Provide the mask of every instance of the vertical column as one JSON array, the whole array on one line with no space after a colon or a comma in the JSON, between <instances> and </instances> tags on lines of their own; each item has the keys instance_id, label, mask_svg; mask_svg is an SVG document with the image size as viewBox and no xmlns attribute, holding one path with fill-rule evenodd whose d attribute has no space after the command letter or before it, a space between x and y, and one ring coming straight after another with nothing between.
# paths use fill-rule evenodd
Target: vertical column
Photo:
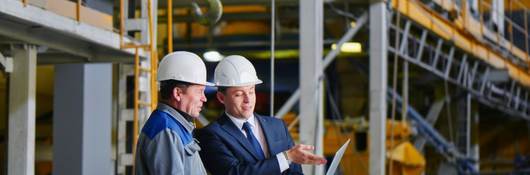
<instances>
[{"instance_id":1,"label":"vertical column","mask_svg":"<svg viewBox=\"0 0 530 175\"><path fill-rule=\"evenodd\" d=\"M385 175L385 160L386 118L386 113L387 73L387 38L388 32L387 27L386 10L386 6L384 2L376 2L371 4L369 10L370 24L369 35L370 41L369 45L370 63L370 79L369 88L370 102L369 141L369 167L369 175Z\"/></svg>"},{"instance_id":2,"label":"vertical column","mask_svg":"<svg viewBox=\"0 0 530 175\"><path fill-rule=\"evenodd\" d=\"M455 133L456 137L456 143L458 150L466 156L470 156L470 151L471 139L471 124L472 120L471 119L472 115L471 110L471 94L467 93L466 95L458 99L456 103L457 103L456 124L457 128L457 132Z\"/></svg>"},{"instance_id":3,"label":"vertical column","mask_svg":"<svg viewBox=\"0 0 530 175\"><path fill-rule=\"evenodd\" d=\"M110 165L114 163L111 158L112 150L111 152L112 104L112 64L106 63L108 64L85 64L84 87L83 131L83 175L93 175L97 174L104 175L109 175L113 173Z\"/></svg>"},{"instance_id":4,"label":"vertical column","mask_svg":"<svg viewBox=\"0 0 530 175\"><path fill-rule=\"evenodd\" d=\"M64 65L56 65L55 70L54 95L54 127L53 125L54 143L53 174L61 175L72 174L88 175L95 174L112 174L111 143L111 125L112 95L112 64L66 64Z\"/></svg>"},{"instance_id":5,"label":"vertical column","mask_svg":"<svg viewBox=\"0 0 530 175\"><path fill-rule=\"evenodd\" d=\"M143 22L142 28L140 32L141 34L141 42L142 44L146 44L149 43L149 30L148 19L149 21L148 14L148 2L149 4L148 0L144 0L140 1L141 5L140 6L141 10L140 13L142 21L146 22L144 24Z\"/></svg>"},{"instance_id":6,"label":"vertical column","mask_svg":"<svg viewBox=\"0 0 530 175\"><path fill-rule=\"evenodd\" d=\"M323 130L323 122L322 85L318 77L322 75L323 39L323 0L304 0L304 3L300 2L300 91L301 95L300 102L300 143L314 145L316 149L316 154L321 155L323 154L322 134ZM323 166L303 166L304 172L309 175L316 174L323 174Z\"/></svg>"},{"instance_id":7,"label":"vertical column","mask_svg":"<svg viewBox=\"0 0 530 175\"><path fill-rule=\"evenodd\" d=\"M24 45L22 48L16 47L12 49L13 53L13 72L11 73L9 89L9 108L8 151L8 175L23 175L34 174L35 136L35 113L36 67L36 46Z\"/></svg>"},{"instance_id":8,"label":"vertical column","mask_svg":"<svg viewBox=\"0 0 530 175\"><path fill-rule=\"evenodd\" d=\"M474 116L473 123L473 127L472 132L473 141L471 149L471 157L475 160L477 160L478 161L474 162L474 167L476 170L480 170L480 164L478 160L479 160L480 160L480 149L479 125L479 112L477 111Z\"/></svg>"},{"instance_id":9,"label":"vertical column","mask_svg":"<svg viewBox=\"0 0 530 175\"><path fill-rule=\"evenodd\" d=\"M472 131L472 125L471 125L473 120L472 119L472 98L470 93L469 92L466 96L466 121L465 125L466 131L465 148L465 152L468 157L471 157L472 153L469 151L471 151Z\"/></svg>"}]
</instances>

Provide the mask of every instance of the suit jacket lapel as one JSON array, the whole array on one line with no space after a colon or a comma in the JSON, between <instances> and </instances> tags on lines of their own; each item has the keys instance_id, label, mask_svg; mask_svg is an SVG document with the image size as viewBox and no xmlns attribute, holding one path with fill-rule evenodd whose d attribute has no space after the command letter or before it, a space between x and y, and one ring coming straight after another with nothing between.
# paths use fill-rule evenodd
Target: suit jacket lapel
<instances>
[{"instance_id":1,"label":"suit jacket lapel","mask_svg":"<svg viewBox=\"0 0 530 175\"><path fill-rule=\"evenodd\" d=\"M243 134L239 128L230 120L226 114L224 114L219 118L219 122L224 130L230 135L236 139L248 152L250 152L253 157L257 160L258 160L258 158L257 154L250 143L247 139Z\"/></svg>"},{"instance_id":2,"label":"suit jacket lapel","mask_svg":"<svg viewBox=\"0 0 530 175\"><path fill-rule=\"evenodd\" d=\"M275 150L274 144L271 144L276 140L274 139L273 138L273 126L269 126L271 125L264 117L257 114L254 114L254 115L258 120L261 126L261 128L263 132L266 139L266 142L269 149L269 158L272 154L273 156L276 149ZM270 128L268 129L265 128Z\"/></svg>"}]
</instances>

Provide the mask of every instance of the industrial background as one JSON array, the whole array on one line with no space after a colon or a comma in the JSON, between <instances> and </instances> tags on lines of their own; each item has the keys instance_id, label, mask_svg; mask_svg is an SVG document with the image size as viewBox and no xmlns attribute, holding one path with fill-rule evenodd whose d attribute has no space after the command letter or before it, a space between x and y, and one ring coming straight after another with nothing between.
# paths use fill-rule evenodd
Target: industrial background
<instances>
[{"instance_id":1,"label":"industrial background","mask_svg":"<svg viewBox=\"0 0 530 175\"><path fill-rule=\"evenodd\" d=\"M184 50L196 53L205 60L211 80L215 65L225 56L239 54L250 59L264 83L257 86L257 113L283 118L296 142L317 146L315 152L331 160L335 152L348 139L352 140L341 162L338 174L358 175L483 174L530 174L530 69L529 18L530 0L189 0L0 0L0 174L19 175L33 174L132 175L135 144L139 130L157 103L157 83L155 77L159 58L172 51ZM222 106L215 98L216 88L206 88L208 100L197 124L202 127L222 113ZM327 166L304 166L305 174L323 174Z\"/></svg>"}]
</instances>

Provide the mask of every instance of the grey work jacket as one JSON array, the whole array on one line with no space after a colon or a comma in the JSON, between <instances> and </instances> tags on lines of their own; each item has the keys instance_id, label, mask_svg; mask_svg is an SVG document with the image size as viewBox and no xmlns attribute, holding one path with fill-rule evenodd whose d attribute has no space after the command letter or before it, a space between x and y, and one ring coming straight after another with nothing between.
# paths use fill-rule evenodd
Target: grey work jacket
<instances>
[{"instance_id":1,"label":"grey work jacket","mask_svg":"<svg viewBox=\"0 0 530 175\"><path fill-rule=\"evenodd\" d=\"M205 175L206 171L201 160L198 152L201 149L192 135L192 132L195 127L193 123L187 120L184 115L188 114L179 112L173 108L163 103L159 103L157 109L153 112L144 126L138 140L136 153L135 166L136 175ZM191 116L185 116L189 118Z\"/></svg>"}]
</instances>

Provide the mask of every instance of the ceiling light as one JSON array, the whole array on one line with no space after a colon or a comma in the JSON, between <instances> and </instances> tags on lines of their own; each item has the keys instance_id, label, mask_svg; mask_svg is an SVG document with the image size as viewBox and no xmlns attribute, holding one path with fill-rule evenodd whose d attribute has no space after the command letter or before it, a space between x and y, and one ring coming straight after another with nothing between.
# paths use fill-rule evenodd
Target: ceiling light
<instances>
[{"instance_id":1,"label":"ceiling light","mask_svg":"<svg viewBox=\"0 0 530 175\"><path fill-rule=\"evenodd\" d=\"M355 21L351 21L353 22L350 22L350 25L353 29L356 25L356 22Z\"/></svg>"},{"instance_id":2,"label":"ceiling light","mask_svg":"<svg viewBox=\"0 0 530 175\"><path fill-rule=\"evenodd\" d=\"M219 51L212 50L210 51L208 51L203 54L203 56L205 60L205 61L212 62L218 62L224 58L225 57L218 52Z\"/></svg>"},{"instance_id":3,"label":"ceiling light","mask_svg":"<svg viewBox=\"0 0 530 175\"><path fill-rule=\"evenodd\" d=\"M350 53L358 53L362 52L362 45L358 42L347 42L343 44L340 49L341 52ZM334 50L337 49L337 45L336 44L332 44L332 47L330 47Z\"/></svg>"}]
</instances>

